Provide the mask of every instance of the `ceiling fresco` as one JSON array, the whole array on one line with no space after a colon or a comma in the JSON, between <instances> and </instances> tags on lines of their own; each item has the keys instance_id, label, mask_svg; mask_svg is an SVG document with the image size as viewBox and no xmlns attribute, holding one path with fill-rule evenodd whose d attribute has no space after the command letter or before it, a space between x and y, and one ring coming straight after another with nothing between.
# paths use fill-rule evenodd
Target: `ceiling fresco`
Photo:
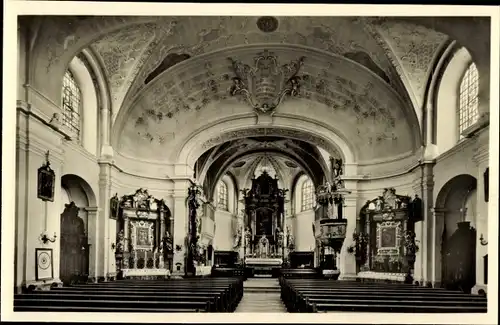
<instances>
[{"instance_id":1,"label":"ceiling fresco","mask_svg":"<svg viewBox=\"0 0 500 325\"><path fill-rule=\"evenodd\" d=\"M327 56L323 53L285 46L278 46L268 50L275 54L280 62L289 62L298 57L304 56L304 62L301 70L302 84L299 94L293 98L286 99L281 106L276 109L276 117L280 114L291 114L305 116L334 128L357 147L363 159L384 158L388 154L400 154L414 150L415 144L409 124L417 124L412 108L407 106L397 92L374 73L367 73L366 68L339 56ZM199 59L188 59L160 75L145 88L128 109L128 113L122 129L117 138L120 139L119 149L128 154L138 151L133 145L138 142L149 149L149 154L157 155L157 151L183 140L188 134L184 134L188 125L193 130L231 115L252 113L252 108L244 101L230 96L229 92L234 74L231 69L231 63L224 55L235 57L244 62L251 62L262 50L258 48L242 48L204 56ZM147 157L148 152L141 152L141 157Z\"/></svg>"},{"instance_id":2,"label":"ceiling fresco","mask_svg":"<svg viewBox=\"0 0 500 325\"><path fill-rule=\"evenodd\" d=\"M359 159L369 161L401 155L416 150L420 136L418 126L429 75L437 55L449 37L430 28L403 18L355 17L264 17L242 16L76 17L43 17L34 19L31 47L40 51L35 70L47 73L53 69L59 71L83 48L90 48L103 66L111 97L114 126L112 131L114 144L119 154L138 157L147 160L165 160L170 147L177 147L208 123L215 123L226 116L251 114L251 109L237 98L230 97L228 91L234 75L227 57L250 62L263 50L273 51L281 62L290 62L304 55L305 59L301 72L302 84L297 98L289 98L276 111L276 116L283 114L300 116L323 123L356 148ZM41 89L51 87L57 81L52 80L37 86Z\"/></svg>"}]
</instances>

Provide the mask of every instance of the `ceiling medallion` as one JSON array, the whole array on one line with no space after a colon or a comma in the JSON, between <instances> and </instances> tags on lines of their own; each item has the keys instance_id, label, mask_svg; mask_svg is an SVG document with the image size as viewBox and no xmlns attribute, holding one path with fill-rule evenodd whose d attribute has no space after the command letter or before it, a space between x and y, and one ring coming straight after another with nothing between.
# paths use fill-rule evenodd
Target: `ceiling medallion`
<instances>
[{"instance_id":1,"label":"ceiling medallion","mask_svg":"<svg viewBox=\"0 0 500 325\"><path fill-rule=\"evenodd\" d=\"M287 96L297 96L300 88L300 83L303 78L298 73L306 57L302 57L289 63L279 66L277 56L267 50L254 57L254 66L252 67L232 58L228 58L232 64L232 69L236 76L232 78L233 84L229 90L231 96L239 96L250 104L258 113L272 113L283 100Z\"/></svg>"},{"instance_id":2,"label":"ceiling medallion","mask_svg":"<svg viewBox=\"0 0 500 325\"><path fill-rule=\"evenodd\" d=\"M270 16L263 16L258 19L256 24L260 30L267 33L272 32L274 32L278 27L278 22L277 18Z\"/></svg>"}]
</instances>

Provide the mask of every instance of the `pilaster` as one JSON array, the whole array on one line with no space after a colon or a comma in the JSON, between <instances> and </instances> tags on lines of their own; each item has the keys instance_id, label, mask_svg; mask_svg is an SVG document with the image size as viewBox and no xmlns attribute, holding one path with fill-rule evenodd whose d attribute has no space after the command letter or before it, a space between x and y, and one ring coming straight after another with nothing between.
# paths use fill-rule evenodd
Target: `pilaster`
<instances>
[{"instance_id":1,"label":"pilaster","mask_svg":"<svg viewBox=\"0 0 500 325\"><path fill-rule=\"evenodd\" d=\"M484 174L489 165L489 147L487 131L485 135L481 134L478 136L477 147L472 158L477 167L477 172L476 177L477 181L476 210L476 214L475 219L477 236L476 249L476 284L475 291L482 289L486 291L484 272L485 267L483 257L488 254L488 214L488 202L486 202L485 191L485 179ZM491 184L491 176L489 181ZM481 236L484 240L480 240Z\"/></svg>"},{"instance_id":2,"label":"pilaster","mask_svg":"<svg viewBox=\"0 0 500 325\"><path fill-rule=\"evenodd\" d=\"M422 254L427 257L423 261L429 261L429 255L432 256L436 248L434 244L439 235L436 231L433 221L432 209L434 205L433 197L434 187L434 178L433 169L434 163L424 163L422 167L422 196L421 196L423 204L422 210L423 216L423 222L426 231L422 233L422 237L420 240L424 247ZM425 263L426 279L432 279L432 266L433 262L429 263ZM430 261L434 261L431 257Z\"/></svg>"},{"instance_id":3,"label":"pilaster","mask_svg":"<svg viewBox=\"0 0 500 325\"><path fill-rule=\"evenodd\" d=\"M348 220L346 233L346 237L341 251L340 258L340 263L339 267L341 272L340 279L347 279L351 278L356 277L356 262L355 255L347 252L348 247L354 244L353 239L353 233L356 232L357 220L357 193L352 193L345 197L345 203L344 210L345 216Z\"/></svg>"},{"instance_id":4,"label":"pilaster","mask_svg":"<svg viewBox=\"0 0 500 325\"><path fill-rule=\"evenodd\" d=\"M172 228L173 228L173 243L174 247L173 268L173 275L180 275L184 274L185 260L185 254L187 253L186 238L188 231L188 210L187 203L188 189L191 184L189 179L182 180L180 179L175 181L174 185L173 202L173 216L174 216ZM177 250L177 246L182 249Z\"/></svg>"},{"instance_id":5,"label":"pilaster","mask_svg":"<svg viewBox=\"0 0 500 325\"><path fill-rule=\"evenodd\" d=\"M16 253L14 263L16 268L14 284L17 292L24 286L30 286L49 285L55 282L59 282L60 231L61 199L61 173L63 161L62 142L64 135L49 126L47 122L34 116L31 112L31 106L20 106L18 101L17 113L16 156L16 192L15 249ZM54 201L43 201L37 197L38 174L38 168L46 162L46 155L49 151L50 166L55 173L54 194ZM36 280L35 248L48 248L52 250L53 279L42 281ZM44 232L50 237L55 236L55 241L44 243L39 238Z\"/></svg>"},{"instance_id":6,"label":"pilaster","mask_svg":"<svg viewBox=\"0 0 500 325\"><path fill-rule=\"evenodd\" d=\"M98 252L96 262L96 273L95 275L98 280L107 280L107 276L109 265L109 259L114 257L110 252L112 251L110 242L115 241L115 235L110 236L109 230L110 212L110 199L112 195L111 168L111 164L101 160L99 163L100 170L99 177L99 196L98 201L99 207L97 221L97 225L95 229L96 247L96 252Z\"/></svg>"},{"instance_id":7,"label":"pilaster","mask_svg":"<svg viewBox=\"0 0 500 325\"><path fill-rule=\"evenodd\" d=\"M442 269L442 252L441 252L443 241L442 235L444 230L445 223L444 222L445 214L444 210L432 208L431 210L432 214L432 225L433 229L432 244L433 249L430 257L431 275L430 280L434 288L435 287L439 287L441 283Z\"/></svg>"},{"instance_id":8,"label":"pilaster","mask_svg":"<svg viewBox=\"0 0 500 325\"><path fill-rule=\"evenodd\" d=\"M87 207L83 209L87 212L88 222L87 226L88 230L89 255L89 280L96 281L98 272L97 273L98 259L99 253L97 249L98 248L97 241L98 243L97 233L99 212L97 207Z\"/></svg>"},{"instance_id":9,"label":"pilaster","mask_svg":"<svg viewBox=\"0 0 500 325\"><path fill-rule=\"evenodd\" d=\"M347 222L346 237L342 247L339 261L340 279L347 279L356 277L356 262L355 255L348 253L347 248L354 244L353 239L353 235L356 231L357 225L357 219L358 209L357 205L358 199L358 193L357 191L358 181L354 180L344 180L345 188L352 192L344 196L344 217L348 220Z\"/></svg>"},{"instance_id":10,"label":"pilaster","mask_svg":"<svg viewBox=\"0 0 500 325\"><path fill-rule=\"evenodd\" d=\"M415 194L422 198L423 205L422 209L423 219L421 222L416 223L416 227L415 232L421 235L420 238L415 238L420 242L419 247L419 251L416 258L416 267L420 268L414 272L421 275L421 280L424 284L431 281L433 277L432 272L432 264L434 260L432 257L436 248L434 244L437 240L436 236L441 236L436 231L433 221L432 209L434 205L433 199L434 183L434 176L433 172L434 162L430 161L421 163L416 172L412 188Z\"/></svg>"}]
</instances>

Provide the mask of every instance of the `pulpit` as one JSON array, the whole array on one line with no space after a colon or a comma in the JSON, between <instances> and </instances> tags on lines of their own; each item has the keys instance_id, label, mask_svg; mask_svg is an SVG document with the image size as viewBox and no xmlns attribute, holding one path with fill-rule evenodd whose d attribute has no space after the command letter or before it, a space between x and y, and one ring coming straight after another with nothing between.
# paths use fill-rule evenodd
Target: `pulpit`
<instances>
[{"instance_id":1,"label":"pulpit","mask_svg":"<svg viewBox=\"0 0 500 325\"><path fill-rule=\"evenodd\" d=\"M358 243L366 246L356 245L356 249L365 253L366 258L356 258L364 263L358 266L360 270L358 277L364 278L386 280L397 282L411 282L413 269L418 248L417 241L415 240L414 225L420 216L411 208L421 204L421 200L417 196L412 201L409 196L398 195L394 188L385 188L381 196L367 202L362 209L358 221L356 237L364 239Z\"/></svg>"},{"instance_id":2,"label":"pulpit","mask_svg":"<svg viewBox=\"0 0 500 325\"><path fill-rule=\"evenodd\" d=\"M345 239L346 238L347 220L344 216L344 204L345 196L351 192L345 188L343 179L342 160L331 157L330 160L332 173L331 176L331 182L327 182L317 187L316 194L316 199L317 203L315 211L315 221L312 226L316 245L315 249L316 263L323 275L337 279L340 275L340 271L337 266L337 261Z\"/></svg>"},{"instance_id":3,"label":"pulpit","mask_svg":"<svg viewBox=\"0 0 500 325\"><path fill-rule=\"evenodd\" d=\"M252 188L242 190L245 207L245 214L244 219L245 229L243 238L244 240L244 262L246 267L254 270L269 271L281 267L285 256L286 236L284 232L284 211L285 197L288 190L278 188L278 179L272 177L265 171L257 178L252 179Z\"/></svg>"},{"instance_id":4,"label":"pulpit","mask_svg":"<svg viewBox=\"0 0 500 325\"><path fill-rule=\"evenodd\" d=\"M126 195L119 199L116 194L112 201L112 212L117 214L117 237L115 253L119 277L128 278L128 277L151 278L161 277L169 275L172 267L173 249L171 217L170 211L163 200L159 200L148 194L147 190L141 188L131 195Z\"/></svg>"}]
</instances>

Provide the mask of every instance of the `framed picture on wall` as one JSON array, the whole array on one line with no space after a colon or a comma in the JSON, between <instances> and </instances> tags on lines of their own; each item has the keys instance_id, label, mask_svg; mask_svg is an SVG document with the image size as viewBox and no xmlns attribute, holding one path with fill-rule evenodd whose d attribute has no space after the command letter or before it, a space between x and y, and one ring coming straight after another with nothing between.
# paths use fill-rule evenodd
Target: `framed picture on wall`
<instances>
[{"instance_id":1,"label":"framed picture on wall","mask_svg":"<svg viewBox=\"0 0 500 325\"><path fill-rule=\"evenodd\" d=\"M54 202L55 176L55 172L51 169L50 164L48 157L49 153L47 151L46 158L47 160L45 164L41 166L38 170L37 193L38 198L44 201L49 201Z\"/></svg>"},{"instance_id":2,"label":"framed picture on wall","mask_svg":"<svg viewBox=\"0 0 500 325\"><path fill-rule=\"evenodd\" d=\"M53 279L53 250L50 248L35 248L36 265L35 276L36 280L49 280Z\"/></svg>"}]
</instances>

